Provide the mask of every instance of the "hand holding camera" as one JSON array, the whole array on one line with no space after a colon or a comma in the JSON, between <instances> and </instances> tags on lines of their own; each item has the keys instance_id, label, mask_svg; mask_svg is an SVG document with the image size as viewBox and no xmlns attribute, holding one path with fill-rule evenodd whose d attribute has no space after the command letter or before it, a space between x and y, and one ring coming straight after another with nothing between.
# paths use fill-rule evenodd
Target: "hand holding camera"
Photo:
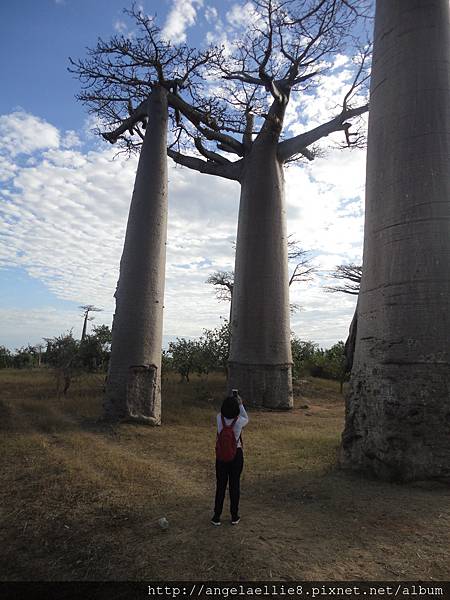
<instances>
[{"instance_id":1,"label":"hand holding camera","mask_svg":"<svg viewBox=\"0 0 450 600\"><path fill-rule=\"evenodd\" d=\"M232 389L232 393L233 397L234 397L238 400L239 404L242 404L242 398L240 397L238 389Z\"/></svg>"}]
</instances>

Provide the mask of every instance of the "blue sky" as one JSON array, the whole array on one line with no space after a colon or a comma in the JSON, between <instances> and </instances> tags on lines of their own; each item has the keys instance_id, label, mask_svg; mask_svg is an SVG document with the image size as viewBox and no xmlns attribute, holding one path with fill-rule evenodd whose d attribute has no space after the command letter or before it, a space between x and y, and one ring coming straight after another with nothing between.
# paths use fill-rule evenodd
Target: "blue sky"
<instances>
[{"instance_id":1,"label":"blue sky","mask_svg":"<svg viewBox=\"0 0 450 600\"><path fill-rule=\"evenodd\" d=\"M114 159L114 149L93 136L86 109L74 99L80 84L67 70L69 56L80 59L99 36L106 38L129 27L123 14L124 0L27 0L0 3L0 62L3 90L0 96L0 213L0 344L15 348L73 329L76 336L82 326L80 304L92 303L105 309L93 322L111 324L114 306L113 298L136 162ZM213 270L232 270L239 194L238 185L170 166L170 212L166 293L165 338L200 335L203 328L216 326L228 313L228 305L217 302L212 289L203 282ZM363 217L364 151L341 152L332 150L325 158L287 170L288 229L305 249L312 250L322 276L338 262L361 261ZM142 2L145 11L158 15L159 23L180 40L185 34L191 44L202 44L207 38L220 41L247 21L246 3L229 0L210 2L203 0ZM324 280L320 277L291 291L292 300L303 307L292 319L292 329L303 339L310 339L327 346L344 337L353 311L354 299L327 295L322 288ZM312 125L332 116L336 94L345 89L346 57L336 57L336 66L308 105L293 100L287 117L292 135L299 132L305 117Z\"/></svg>"},{"instance_id":2,"label":"blue sky","mask_svg":"<svg viewBox=\"0 0 450 600\"><path fill-rule=\"evenodd\" d=\"M58 2L51 0L26 0L22 2L2 2L0 7L1 55L3 88L0 100L0 109L2 113L7 113L19 106L28 112L33 112L61 129L77 129L81 127L85 118L84 108L73 100L79 85L67 71L68 56L79 56L85 47L91 45L98 36L108 36L113 30L113 22L121 18L123 0L82 0Z\"/></svg>"}]
</instances>

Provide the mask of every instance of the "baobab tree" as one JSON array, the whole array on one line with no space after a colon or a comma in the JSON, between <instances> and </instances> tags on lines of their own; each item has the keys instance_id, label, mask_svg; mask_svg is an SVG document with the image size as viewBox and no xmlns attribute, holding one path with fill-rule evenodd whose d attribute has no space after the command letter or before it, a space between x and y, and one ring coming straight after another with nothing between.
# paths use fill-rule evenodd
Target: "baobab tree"
<instances>
[{"instance_id":1,"label":"baobab tree","mask_svg":"<svg viewBox=\"0 0 450 600\"><path fill-rule=\"evenodd\" d=\"M234 282L234 271L219 271L212 272L208 277L205 282L206 283L214 286L216 298L220 301L225 301L230 302L232 301Z\"/></svg>"},{"instance_id":2,"label":"baobab tree","mask_svg":"<svg viewBox=\"0 0 450 600\"><path fill-rule=\"evenodd\" d=\"M404 480L449 476L450 472L450 355L449 351L450 323L450 25L448 0L377 0L369 118L363 272L359 296L355 354L347 403L345 428L342 439L342 462L349 468L367 471L382 478Z\"/></svg>"},{"instance_id":3,"label":"baobab tree","mask_svg":"<svg viewBox=\"0 0 450 600\"><path fill-rule=\"evenodd\" d=\"M334 53L348 51L352 29L366 3L362 0L308 0L300 4L294 0L278 4L269 0L253 2L254 19L243 38L238 39L231 52L211 51L194 60L195 68L188 68L189 77L180 76L172 67L170 78L166 74L166 56L175 50L171 44L160 51L153 21L135 9L130 12L146 35L145 39L114 37L112 43L101 43L89 63L77 63L76 70L92 84L84 98L108 122L120 125L104 137L115 143L121 137L130 148L136 145L127 132L141 120L151 88L146 70L155 69L160 87L164 89L168 106L174 109L176 129L167 153L176 163L206 174L215 175L239 182L241 189L236 255L232 327L232 343L229 365L229 386L239 388L250 404L279 408L292 408L292 392L286 230L283 165L298 157L314 158L314 143L335 132L341 132L350 145L358 140L350 131L352 121L368 110L367 104L358 97L359 87L364 81L368 50L361 51L353 80L343 92L340 106L329 120L289 139L283 139L283 127L287 106L293 93L308 92L332 65ZM202 63L207 73L207 84L201 90L192 83ZM126 119L126 96L142 103ZM187 154L190 146L196 154Z\"/></svg>"},{"instance_id":4,"label":"baobab tree","mask_svg":"<svg viewBox=\"0 0 450 600\"><path fill-rule=\"evenodd\" d=\"M333 293L344 293L357 296L359 293L362 275L362 266L350 263L346 264L337 265L335 269L330 273L330 277L345 282L341 285L325 286L325 291Z\"/></svg>"},{"instance_id":5,"label":"baobab tree","mask_svg":"<svg viewBox=\"0 0 450 600\"><path fill-rule=\"evenodd\" d=\"M333 118L319 126L289 139L282 138L286 111L292 94L306 92L326 66L332 52L342 51L356 17L356 3L330 1L290 2L280 5L270 0L254 2L254 20L245 36L237 43L231 56L219 65L219 74L228 82L223 100L229 120L227 131L233 133L233 143L219 144L218 148L239 158L233 162L216 153L206 162L170 150L169 154L177 163L205 172L211 172L238 181L241 187L231 322L231 343L228 388L238 388L250 404L282 409L291 408L293 403L292 388L288 286L286 218L283 165L296 157L313 158L312 145L333 132L342 131L350 141L350 121L367 111L367 104L352 105L356 90L365 77L364 69L367 51L363 52L353 83L342 97L341 107Z\"/></svg>"},{"instance_id":6,"label":"baobab tree","mask_svg":"<svg viewBox=\"0 0 450 600\"><path fill-rule=\"evenodd\" d=\"M111 352L104 404L106 417L113 420L128 418L138 419L157 425L161 423L161 357L167 223L167 134L170 108L174 110L173 119L177 122L179 96L172 92L178 89L194 95L197 83L196 71L209 57L208 52L200 53L184 46L174 47L160 38L160 32L151 19L135 7L130 11L125 11L136 20L142 36L130 38L115 36L107 42L99 40L96 47L90 50L88 59L72 61L70 70L81 79L84 88L78 97L106 124L115 128L102 136L113 144L120 138L126 152L140 151L139 160L129 214L117 288L115 293L116 309L113 322ZM206 107L202 106L205 115Z\"/></svg>"},{"instance_id":7,"label":"baobab tree","mask_svg":"<svg viewBox=\"0 0 450 600\"><path fill-rule=\"evenodd\" d=\"M95 307L94 305L83 305L79 307L83 312L83 325L81 338L82 342L85 339L87 331L87 325L88 321L93 319L93 317L89 317L89 313L94 312L101 312L103 309Z\"/></svg>"}]
</instances>

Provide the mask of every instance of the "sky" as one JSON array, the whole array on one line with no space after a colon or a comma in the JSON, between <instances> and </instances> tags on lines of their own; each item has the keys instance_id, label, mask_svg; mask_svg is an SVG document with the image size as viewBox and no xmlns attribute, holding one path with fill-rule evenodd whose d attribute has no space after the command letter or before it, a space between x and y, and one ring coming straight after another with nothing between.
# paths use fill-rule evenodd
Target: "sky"
<instances>
[{"instance_id":1,"label":"sky","mask_svg":"<svg viewBox=\"0 0 450 600\"><path fill-rule=\"evenodd\" d=\"M68 57L83 58L98 38L131 31L131 25L122 12L127 0L24 0L0 3L0 70L2 77L0 107L0 344L13 349L73 330L75 338L81 336L82 316L80 305L92 304L103 309L89 325L112 324L115 290L137 160L116 155L118 150L93 134L94 120L75 97L81 85L68 70ZM328 275L337 264L362 261L365 150L331 148L314 161L291 166L285 171L288 231L304 250L309 250L319 272L312 281L291 286L291 301L301 308L291 316L291 330L300 338L327 347L346 337L355 306L354 296L327 293L324 286L333 284ZM229 312L229 305L216 299L213 287L204 282L214 270L233 270L239 196L239 184L177 167L169 160L169 214L164 325L164 344L176 337L198 337L204 328L218 327ZM250 14L246 3L229 0L156 0L141 3L144 11L154 14L168 39L200 45L208 41L223 42L245 26ZM287 135L295 135L336 115L336 99L344 95L349 76L350 57L338 55L330 75L323 78L313 98L293 98L287 114Z\"/></svg>"}]
</instances>

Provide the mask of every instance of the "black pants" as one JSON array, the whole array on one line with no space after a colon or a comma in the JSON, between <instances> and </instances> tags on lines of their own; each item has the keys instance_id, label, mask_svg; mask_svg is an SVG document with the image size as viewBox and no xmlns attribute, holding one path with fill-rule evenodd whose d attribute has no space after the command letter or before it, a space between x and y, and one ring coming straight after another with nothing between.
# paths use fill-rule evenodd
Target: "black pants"
<instances>
[{"instance_id":1,"label":"black pants","mask_svg":"<svg viewBox=\"0 0 450 600\"><path fill-rule=\"evenodd\" d=\"M240 478L243 468L243 453L242 448L238 448L234 460L229 462L223 462L216 459L216 492L214 513L216 517L221 517L227 484L229 485L230 505L230 510L232 518L238 517L238 512L240 493Z\"/></svg>"}]
</instances>

